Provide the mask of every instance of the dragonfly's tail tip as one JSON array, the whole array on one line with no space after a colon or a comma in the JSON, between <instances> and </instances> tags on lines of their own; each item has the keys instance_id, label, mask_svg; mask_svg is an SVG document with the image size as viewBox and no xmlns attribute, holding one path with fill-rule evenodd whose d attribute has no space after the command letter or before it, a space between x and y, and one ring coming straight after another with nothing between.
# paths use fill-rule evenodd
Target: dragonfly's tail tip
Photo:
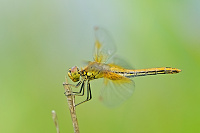
<instances>
[{"instance_id":1,"label":"dragonfly's tail tip","mask_svg":"<svg viewBox=\"0 0 200 133\"><path fill-rule=\"evenodd\" d=\"M177 71L178 73L182 71L181 69L177 69Z\"/></svg>"}]
</instances>

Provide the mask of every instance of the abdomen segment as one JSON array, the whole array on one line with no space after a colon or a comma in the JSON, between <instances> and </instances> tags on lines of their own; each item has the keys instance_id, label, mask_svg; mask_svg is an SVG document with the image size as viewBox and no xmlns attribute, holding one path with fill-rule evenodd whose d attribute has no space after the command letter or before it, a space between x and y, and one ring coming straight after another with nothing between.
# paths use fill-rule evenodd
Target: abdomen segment
<instances>
[{"instance_id":1,"label":"abdomen segment","mask_svg":"<svg viewBox=\"0 0 200 133\"><path fill-rule=\"evenodd\" d=\"M117 72L117 74L130 78L130 77L145 76L150 75L165 74L173 74L181 72L181 70L176 68L166 67L163 67L159 68L154 68L144 69L130 70L126 70L121 72Z\"/></svg>"}]
</instances>

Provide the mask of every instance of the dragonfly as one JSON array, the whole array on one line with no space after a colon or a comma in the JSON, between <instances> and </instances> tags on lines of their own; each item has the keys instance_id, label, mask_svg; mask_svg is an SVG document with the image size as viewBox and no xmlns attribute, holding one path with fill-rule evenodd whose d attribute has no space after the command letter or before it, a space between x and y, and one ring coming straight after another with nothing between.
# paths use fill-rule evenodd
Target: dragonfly
<instances>
[{"instance_id":1,"label":"dragonfly","mask_svg":"<svg viewBox=\"0 0 200 133\"><path fill-rule=\"evenodd\" d=\"M79 82L75 85L71 84L62 84L77 88L80 87L80 90L77 92L73 92L74 95L81 96L85 96L85 88L87 92L87 96L85 100L75 105L76 106L86 102L92 99L92 95L90 81L97 79L104 78L103 85L100 95L100 100L108 106L115 106L120 104L127 100L133 94L135 86L134 82L131 78L150 75L169 74L175 74L181 72L181 70L176 68L168 67L153 68L143 69L135 69L131 68L129 64L124 60L114 56L115 52L116 52L116 48L112 39L109 33L104 29L99 27L95 27L95 46L94 50L93 61L88 61L86 66L80 69L76 65L69 69L68 74L69 78L74 82ZM110 63L106 63L110 60Z\"/></svg>"}]
</instances>

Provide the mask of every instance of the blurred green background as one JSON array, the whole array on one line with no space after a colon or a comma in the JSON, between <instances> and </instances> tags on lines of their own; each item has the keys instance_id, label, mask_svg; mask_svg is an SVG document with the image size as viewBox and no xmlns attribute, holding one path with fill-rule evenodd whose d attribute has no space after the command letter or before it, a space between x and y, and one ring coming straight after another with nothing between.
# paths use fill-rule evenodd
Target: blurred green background
<instances>
[{"instance_id":1,"label":"blurred green background","mask_svg":"<svg viewBox=\"0 0 200 133\"><path fill-rule=\"evenodd\" d=\"M98 99L101 82L93 81L91 85L92 89L93 99L89 102L77 107L77 114L81 133L118 133L195 133L200 132L200 77L199 79L200 69L200 2L196 0L173 1L175 0L163 1L153 0L149 1L141 0L118 1L110 0L34 0L30 1L22 0L0 0L0 108L0 132L5 133L55 133L56 131L50 112L54 109L57 113L61 132L73 132L72 122L62 84L69 68L75 65L81 65L82 60L92 60L92 55L94 40L94 34L93 27L97 25L105 28L111 33L116 45L118 49L117 53L132 64L137 69L168 66L182 69L181 74L152 76L135 78L136 89L134 95L127 101L117 108L111 109L103 105Z\"/></svg>"}]
</instances>

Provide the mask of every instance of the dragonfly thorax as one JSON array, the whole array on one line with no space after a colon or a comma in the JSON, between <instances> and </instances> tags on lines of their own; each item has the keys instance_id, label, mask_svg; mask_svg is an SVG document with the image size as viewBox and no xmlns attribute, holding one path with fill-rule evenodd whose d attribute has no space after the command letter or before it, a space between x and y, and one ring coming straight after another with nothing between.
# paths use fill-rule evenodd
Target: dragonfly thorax
<instances>
[{"instance_id":1,"label":"dragonfly thorax","mask_svg":"<svg viewBox=\"0 0 200 133\"><path fill-rule=\"evenodd\" d=\"M104 73L109 70L109 66L103 63L96 62L94 61L95 62L91 62L82 70L81 70L80 74L82 75L80 76L84 76L89 80L97 79L99 78L103 78Z\"/></svg>"},{"instance_id":2,"label":"dragonfly thorax","mask_svg":"<svg viewBox=\"0 0 200 133\"><path fill-rule=\"evenodd\" d=\"M80 80L80 71L77 66L73 66L75 67L70 68L68 72L68 75L70 79L74 82L76 82Z\"/></svg>"}]
</instances>

